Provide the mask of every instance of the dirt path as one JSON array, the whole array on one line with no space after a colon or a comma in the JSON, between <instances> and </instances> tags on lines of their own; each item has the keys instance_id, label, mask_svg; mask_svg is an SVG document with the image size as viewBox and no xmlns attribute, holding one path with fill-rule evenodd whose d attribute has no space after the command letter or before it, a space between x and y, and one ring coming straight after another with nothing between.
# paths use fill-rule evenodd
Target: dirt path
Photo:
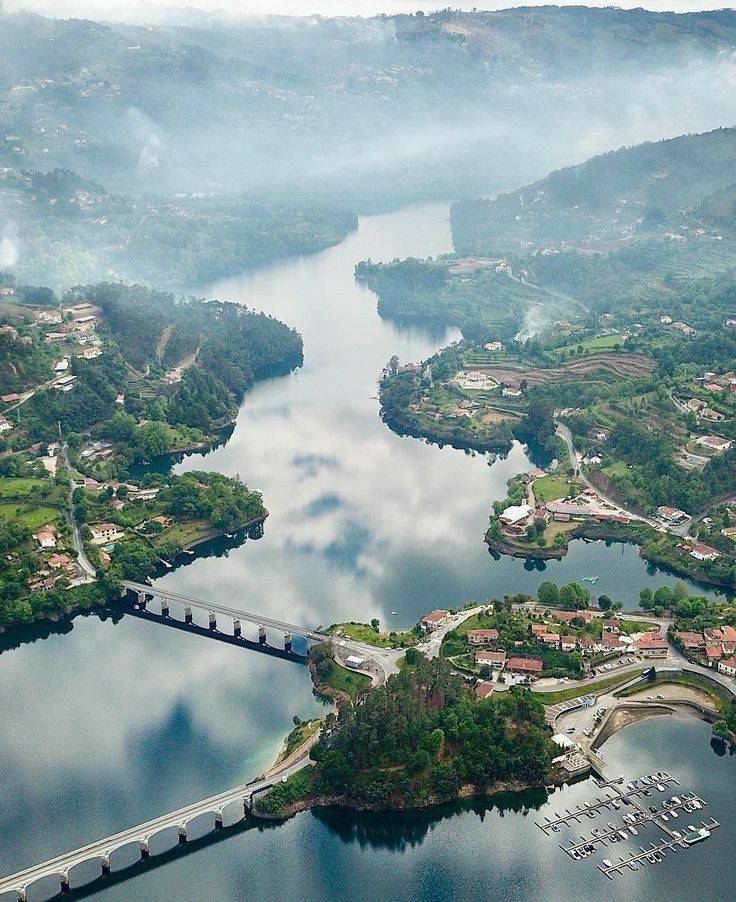
<instances>
[{"instance_id":1,"label":"dirt path","mask_svg":"<svg viewBox=\"0 0 736 902\"><path fill-rule=\"evenodd\" d=\"M156 345L155 352L157 358L160 363L163 359L164 354L169 341L175 327L174 324L168 324L163 330Z\"/></svg>"}]
</instances>

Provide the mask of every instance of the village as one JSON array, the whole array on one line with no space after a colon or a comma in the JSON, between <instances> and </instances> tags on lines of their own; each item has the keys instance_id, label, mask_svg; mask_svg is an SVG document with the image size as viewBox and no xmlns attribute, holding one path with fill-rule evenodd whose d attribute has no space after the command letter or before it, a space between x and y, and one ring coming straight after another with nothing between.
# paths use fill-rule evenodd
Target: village
<instances>
[{"instance_id":1,"label":"village","mask_svg":"<svg viewBox=\"0 0 736 902\"><path fill-rule=\"evenodd\" d=\"M534 685L544 688L588 679L595 674L614 673L652 659L667 658L669 646L660 624L646 619L646 615L624 618L597 608L568 609L550 608L533 600L512 603L508 611L492 606L483 608L442 637L441 653L461 672L477 678L476 693L482 697L514 685ZM435 610L420 620L419 627L425 635L430 635L448 623L452 615L447 610Z\"/></svg>"}]
</instances>

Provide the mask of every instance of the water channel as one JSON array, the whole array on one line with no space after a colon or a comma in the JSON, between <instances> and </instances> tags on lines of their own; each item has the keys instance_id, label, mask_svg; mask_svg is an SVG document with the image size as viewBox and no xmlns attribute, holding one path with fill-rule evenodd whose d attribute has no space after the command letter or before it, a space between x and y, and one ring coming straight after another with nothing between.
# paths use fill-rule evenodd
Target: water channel
<instances>
[{"instance_id":1,"label":"water channel","mask_svg":"<svg viewBox=\"0 0 736 902\"><path fill-rule=\"evenodd\" d=\"M379 421L376 378L389 356L416 361L459 336L445 327L396 325L377 316L374 295L354 283L353 266L359 259L438 254L451 248L446 206L430 205L362 219L358 230L337 247L310 257L287 261L203 288L202 293L265 310L297 327L305 338L305 364L298 373L261 382L246 396L230 441L208 454L188 456L179 469L209 468L235 474L262 491L270 513L263 536L225 554L200 558L161 579L169 588L311 626L352 618L404 628L430 608L534 589L543 578L562 582L596 574L595 590L633 606L641 588L676 581L667 574L650 570L631 546L575 543L566 559L538 570L506 557L494 562L481 541L491 505L511 475L531 465L520 445L490 467L485 458L396 436ZM320 709L303 668L126 617L119 620L92 617L0 653L0 788L0 868L6 873L244 780L267 766L296 715L311 716ZM646 876L635 875L615 890L589 864L569 862L523 813L532 798L505 800L501 807L452 809L411 818L357 818L304 814L280 828L236 832L183 856L177 855L103 891L108 899L303 898L575 898L606 893L681 899L677 875L694 862L715 890L705 898L727 898L712 881L716 861L724 880L736 878L736 864L723 856L734 835L726 826L708 843ZM714 802L712 814L722 820L734 817L734 760L713 755L706 725L680 720L643 723L612 739L604 751L616 768L636 776L654 755ZM590 787L565 790L571 800Z\"/></svg>"}]
</instances>

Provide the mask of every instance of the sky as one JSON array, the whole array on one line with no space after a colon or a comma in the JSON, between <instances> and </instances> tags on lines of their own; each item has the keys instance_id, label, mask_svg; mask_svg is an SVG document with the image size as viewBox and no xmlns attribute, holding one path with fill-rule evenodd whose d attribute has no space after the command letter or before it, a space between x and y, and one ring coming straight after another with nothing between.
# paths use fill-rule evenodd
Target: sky
<instances>
[{"instance_id":1,"label":"sky","mask_svg":"<svg viewBox=\"0 0 736 902\"><path fill-rule=\"evenodd\" d=\"M433 3L422 0L189 0L157 0L156 4L143 0L5 0L5 8L21 8L56 17L73 16L114 20L118 19L148 21L158 18L156 7L180 8L187 7L210 11L221 10L248 15L278 14L295 15L321 14L326 16L347 15L373 15L379 13L413 12L419 9L427 11L448 6L458 9L495 9L521 5L544 5L551 0L464 0L439 0ZM625 8L642 7L653 10L670 10L681 12L732 7L736 4L727 0L616 0L587 0L587 6L607 6L614 5ZM583 5L582 0L557 0L557 5Z\"/></svg>"}]
</instances>

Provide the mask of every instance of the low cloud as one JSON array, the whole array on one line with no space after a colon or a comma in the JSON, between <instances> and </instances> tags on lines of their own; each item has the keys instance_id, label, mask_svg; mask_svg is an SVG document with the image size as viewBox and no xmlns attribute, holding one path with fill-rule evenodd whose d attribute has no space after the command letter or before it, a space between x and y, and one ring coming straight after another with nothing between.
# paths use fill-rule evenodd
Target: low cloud
<instances>
[{"instance_id":1,"label":"low cloud","mask_svg":"<svg viewBox=\"0 0 736 902\"><path fill-rule=\"evenodd\" d=\"M18 261L19 253L18 241L15 228L10 222L4 228L0 242L0 269L6 269L14 267Z\"/></svg>"}]
</instances>

